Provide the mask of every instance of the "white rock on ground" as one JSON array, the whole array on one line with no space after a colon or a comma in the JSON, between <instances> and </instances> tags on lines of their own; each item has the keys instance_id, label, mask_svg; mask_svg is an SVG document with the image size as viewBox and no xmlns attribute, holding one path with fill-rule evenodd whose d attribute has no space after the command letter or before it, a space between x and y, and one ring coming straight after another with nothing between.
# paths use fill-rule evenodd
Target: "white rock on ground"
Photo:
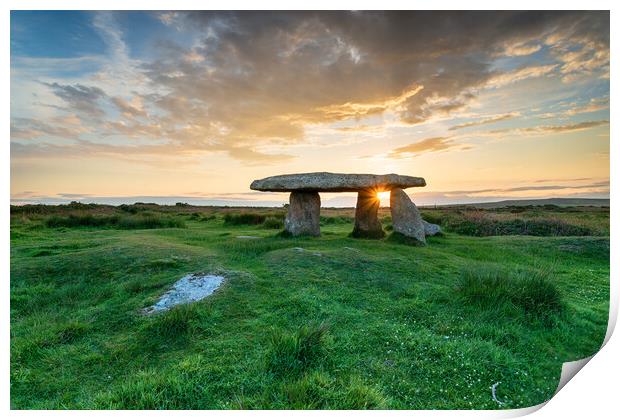
<instances>
[{"instance_id":1,"label":"white rock on ground","mask_svg":"<svg viewBox=\"0 0 620 420\"><path fill-rule=\"evenodd\" d=\"M144 309L145 313L152 313L164 311L178 305L197 301L201 300L210 295L219 287L225 279L223 276L214 275L190 274L185 276L175 283L172 288L161 297L154 305Z\"/></svg>"}]
</instances>

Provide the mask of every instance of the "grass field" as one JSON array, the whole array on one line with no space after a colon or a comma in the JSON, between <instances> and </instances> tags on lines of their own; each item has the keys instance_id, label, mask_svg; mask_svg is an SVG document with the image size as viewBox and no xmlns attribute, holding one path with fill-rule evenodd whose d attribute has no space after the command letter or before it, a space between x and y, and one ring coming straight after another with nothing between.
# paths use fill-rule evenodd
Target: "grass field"
<instances>
[{"instance_id":1,"label":"grass field","mask_svg":"<svg viewBox=\"0 0 620 420\"><path fill-rule=\"evenodd\" d=\"M321 238L287 238L279 236L283 209L236 209L143 205L119 207L74 205L68 206L11 207L11 404L14 409L111 408L144 409L334 408L479 409L514 408L535 405L550 398L558 385L562 362L590 356L599 349L606 331L609 299L609 208L532 207L483 211L464 208L422 209L427 220L442 223L446 234L428 239L427 247L412 247L390 237L383 240L351 239L353 209L324 209ZM217 272L227 277L223 286L206 300L147 317L140 313L182 276L198 272ZM382 221L389 230L389 211L381 210ZM245 211L255 216L234 217ZM496 402L490 388L496 384Z\"/></svg>"}]
</instances>

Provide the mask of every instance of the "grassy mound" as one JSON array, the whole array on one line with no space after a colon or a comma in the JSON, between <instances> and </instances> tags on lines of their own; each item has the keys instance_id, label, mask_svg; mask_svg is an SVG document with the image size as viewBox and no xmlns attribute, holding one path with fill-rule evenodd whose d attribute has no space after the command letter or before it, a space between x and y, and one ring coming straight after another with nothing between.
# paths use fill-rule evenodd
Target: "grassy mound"
<instances>
[{"instance_id":1,"label":"grassy mound","mask_svg":"<svg viewBox=\"0 0 620 420\"><path fill-rule=\"evenodd\" d=\"M111 207L69 209L68 205L36 209L11 217L10 312L10 396L13 409L288 409L292 408L341 409L500 409L526 407L544 402L555 393L563 361L585 358L598 350L606 333L609 309L609 237L464 236L453 233L429 239L426 247L408 247L392 239L370 241L351 238L352 223L326 223L319 237L282 237L266 231L265 222L255 225L223 223L225 214L249 212L278 218L283 209L225 209L137 204L150 208L133 214ZM153 304L173 283L188 273L221 271L226 270L227 283L209 298L162 313L145 315L143 309ZM87 227L45 229L47 217L90 214L94 217L141 217L147 213L184 220L187 228L130 230L103 226L85 233ZM608 212L589 209L572 212L545 209L570 224L602 227L601 232L608 232ZM323 209L325 217L351 216L352 209ZM524 220L545 216L539 208L517 214ZM499 407L490 394L490 387L498 381L497 398L505 403ZM252 240L238 240L239 235L259 236ZM513 216L495 211L498 219ZM431 208L433 215L445 211ZM216 220L202 221L213 214Z\"/></svg>"}]
</instances>

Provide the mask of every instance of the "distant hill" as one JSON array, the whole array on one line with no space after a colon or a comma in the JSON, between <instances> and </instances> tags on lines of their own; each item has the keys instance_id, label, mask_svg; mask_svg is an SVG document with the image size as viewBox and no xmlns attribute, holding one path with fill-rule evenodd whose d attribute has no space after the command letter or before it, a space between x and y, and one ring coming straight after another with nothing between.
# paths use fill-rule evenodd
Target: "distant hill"
<instances>
[{"instance_id":1,"label":"distant hill","mask_svg":"<svg viewBox=\"0 0 620 420\"><path fill-rule=\"evenodd\" d=\"M531 206L554 205L563 207L576 206L585 206L606 207L610 207L610 199L571 198L550 198L548 199L535 199L513 200L506 200L494 202L460 204L442 205L441 207L465 206L479 208L498 208L512 206ZM423 207L432 207L430 206L420 206Z\"/></svg>"}]
</instances>

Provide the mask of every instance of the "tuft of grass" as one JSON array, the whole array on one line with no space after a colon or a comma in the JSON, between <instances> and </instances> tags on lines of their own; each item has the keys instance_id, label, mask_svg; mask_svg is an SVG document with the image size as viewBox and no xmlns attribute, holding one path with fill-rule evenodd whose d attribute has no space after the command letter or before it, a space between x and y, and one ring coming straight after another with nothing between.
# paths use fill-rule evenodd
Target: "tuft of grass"
<instances>
[{"instance_id":1,"label":"tuft of grass","mask_svg":"<svg viewBox=\"0 0 620 420\"><path fill-rule=\"evenodd\" d=\"M526 270L508 271L482 267L463 271L457 285L457 290L460 295L467 303L485 308L497 308L503 305L510 305L519 309L525 314L544 319L549 319L553 316L562 313L564 305L561 293L551 280L548 272L540 270Z\"/></svg>"},{"instance_id":2,"label":"tuft of grass","mask_svg":"<svg viewBox=\"0 0 620 420\"><path fill-rule=\"evenodd\" d=\"M274 333L271 337L266 357L267 370L277 376L296 375L310 367L318 365L324 358L326 354L324 343L327 334L328 326L324 323L303 326L293 333L286 333L280 332Z\"/></svg>"},{"instance_id":3,"label":"tuft of grass","mask_svg":"<svg viewBox=\"0 0 620 420\"><path fill-rule=\"evenodd\" d=\"M50 346L60 344L71 344L83 337L88 332L88 325L82 322L76 321L72 321L59 325L54 335L41 343L45 346Z\"/></svg>"},{"instance_id":4,"label":"tuft of grass","mask_svg":"<svg viewBox=\"0 0 620 420\"><path fill-rule=\"evenodd\" d=\"M367 385L358 377L353 377L348 385L344 396L337 408L346 409L382 409L388 407L388 402L384 395L376 389Z\"/></svg>"},{"instance_id":5,"label":"tuft of grass","mask_svg":"<svg viewBox=\"0 0 620 420\"><path fill-rule=\"evenodd\" d=\"M282 389L286 399L287 408L298 409L374 409L387 407L387 400L380 392L366 385L357 377L352 378L347 384L335 380L326 373L321 371L317 371L306 374L298 380L285 384Z\"/></svg>"},{"instance_id":6,"label":"tuft of grass","mask_svg":"<svg viewBox=\"0 0 620 420\"><path fill-rule=\"evenodd\" d=\"M146 332L150 335L155 339L159 340L166 339L177 339L191 331L192 322L197 318L197 313L194 305L188 304L177 306L160 314L154 315L152 321L147 325Z\"/></svg>"}]
</instances>

